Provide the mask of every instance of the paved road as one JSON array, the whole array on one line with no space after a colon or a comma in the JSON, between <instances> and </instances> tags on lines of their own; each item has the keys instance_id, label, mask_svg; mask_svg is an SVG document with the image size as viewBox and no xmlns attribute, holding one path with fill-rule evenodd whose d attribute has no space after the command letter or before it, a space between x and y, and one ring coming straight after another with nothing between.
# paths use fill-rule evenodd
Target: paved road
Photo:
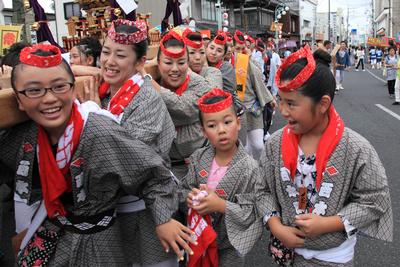
<instances>
[{"instance_id":1,"label":"paved road","mask_svg":"<svg viewBox=\"0 0 400 267\"><path fill-rule=\"evenodd\" d=\"M387 89L384 82L372 76L370 72L353 72L345 73L344 85L345 89L335 96L335 106L344 119L346 126L360 133L369 140L376 149L386 169L391 189L392 203L394 215L394 239L393 243L387 243L363 237L358 238L359 241L356 249L355 266L399 266L400 256L400 235L399 228L395 226L400 225L400 164L398 164L400 155L400 106L392 106L393 99L389 99ZM246 266L272 266L272 262L267 255L267 232L246 258ZM1 243L8 253L10 244L7 239L11 234L11 225L13 214L6 212L3 224L9 226ZM284 121L278 115L275 120L272 130L280 129L284 124ZM12 266L12 259L9 255L4 262L0 262L0 266ZM371 72L379 78L382 78L381 71L373 70ZM375 105L377 104L394 114L391 115ZM393 117L397 114L397 118Z\"/></svg>"}]
</instances>

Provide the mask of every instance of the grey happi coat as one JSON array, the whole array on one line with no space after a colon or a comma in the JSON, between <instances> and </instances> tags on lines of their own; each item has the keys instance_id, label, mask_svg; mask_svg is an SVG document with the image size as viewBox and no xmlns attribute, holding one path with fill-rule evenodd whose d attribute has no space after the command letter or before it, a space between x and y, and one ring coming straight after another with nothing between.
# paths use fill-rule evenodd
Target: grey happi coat
<instances>
[{"instance_id":1,"label":"grey happi coat","mask_svg":"<svg viewBox=\"0 0 400 267\"><path fill-rule=\"evenodd\" d=\"M207 92L212 89L209 83L207 83L205 79L199 75L192 72L190 74L190 81L187 90L180 96L168 89L161 87L161 96L165 103L170 114L176 129L177 135L173 143L170 154L171 161L181 161L186 159L197 149L203 146L206 141L202 133L201 127L199 119L199 114L197 100ZM187 172L187 166L182 165L180 166L173 166L172 171L178 178L182 178Z\"/></svg>"},{"instance_id":2,"label":"grey happi coat","mask_svg":"<svg viewBox=\"0 0 400 267\"><path fill-rule=\"evenodd\" d=\"M212 88L218 88L223 89L223 81L222 74L220 70L216 68L207 66L204 66L199 74L201 76L209 83Z\"/></svg>"},{"instance_id":3,"label":"grey happi coat","mask_svg":"<svg viewBox=\"0 0 400 267\"><path fill-rule=\"evenodd\" d=\"M168 221L171 217L173 210L176 205L173 201L174 184L171 180L170 172L165 165L164 161L148 146L138 140L134 140L130 134L116 123L107 117L90 113L81 136L79 145L71 160L70 172L72 179L72 185L73 205L66 207L68 213L77 216L91 216L114 208L123 191L140 196L145 196L146 204L156 211L159 221ZM92 234L79 234L66 231L61 237L57 245L56 251L50 262L50 266L124 266L125 262L121 241L119 227L115 224L105 230ZM33 179L39 179L39 177L33 177L33 168L36 151L38 127L34 122L28 121L0 134L0 167L6 167L16 173L16 194L29 205L41 200L41 190L35 193L32 187ZM46 219L43 225L46 229L59 229ZM172 192L160 198L159 187L164 187L163 192ZM22 171L18 170L22 163L27 170ZM33 149L28 150L24 149L28 143Z\"/></svg>"},{"instance_id":4,"label":"grey happi coat","mask_svg":"<svg viewBox=\"0 0 400 267\"><path fill-rule=\"evenodd\" d=\"M124 110L124 113L120 122L121 126L125 128L132 137L141 141L150 146L169 164L169 154L172 143L176 135L174 124L160 95L152 85L151 80L145 77L143 85L133 99ZM142 265L156 264L176 255L172 252L166 254L156 234L155 230L155 226L166 222L156 213L164 211L144 209L136 212L124 213L118 213L118 222L121 227L121 231L125 254L127 259L127 264L131 265L135 263ZM103 108L107 108L111 97L109 96L102 101ZM171 187L164 188L160 187L160 194L169 194L169 192L163 192ZM175 206L173 211L178 210Z\"/></svg>"},{"instance_id":5,"label":"grey happi coat","mask_svg":"<svg viewBox=\"0 0 400 267\"><path fill-rule=\"evenodd\" d=\"M324 183L333 190L319 190L315 203L323 208L314 210L318 215L329 216L338 215L345 219L360 232L375 238L387 241L392 241L393 223L391 203L388 183L384 168L375 150L366 139L350 129L345 128L341 139L326 166L332 171L324 171L321 189ZM263 176L266 180L274 198L275 211L279 212L284 225L294 226L296 211L294 202L298 202L298 197L287 191L293 184L288 171L284 167L281 155L282 130L278 130L268 140L260 160ZM341 245L353 232L349 233L344 231L325 234L312 238L305 238L305 248L315 250L324 250ZM264 203L260 203L259 209L264 215L271 212L270 207L263 208Z\"/></svg>"},{"instance_id":6,"label":"grey happi coat","mask_svg":"<svg viewBox=\"0 0 400 267\"><path fill-rule=\"evenodd\" d=\"M226 173L217 186L216 190L223 190L226 194L226 209L225 214L216 213L212 213L213 227L217 234L218 253L220 266L243 266L244 262L243 256L250 251L256 241L260 238L262 231L262 221L256 209L256 203L263 197L265 203L271 203L267 199L269 195L262 194L265 187L261 179L257 162L246 153L243 146L239 144L238 149L229 166ZM190 158L189 170L182 183L182 196L181 203L182 209L187 210L185 201L188 194L193 188L199 188L200 184L207 184L208 176L216 150L212 146L207 146L196 151Z\"/></svg>"}]
</instances>

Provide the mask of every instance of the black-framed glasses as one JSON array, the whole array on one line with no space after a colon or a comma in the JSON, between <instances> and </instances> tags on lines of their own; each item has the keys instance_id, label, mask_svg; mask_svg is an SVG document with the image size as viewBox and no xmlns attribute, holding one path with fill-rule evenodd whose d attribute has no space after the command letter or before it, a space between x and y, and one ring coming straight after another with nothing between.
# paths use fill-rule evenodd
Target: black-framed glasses
<instances>
[{"instance_id":1,"label":"black-framed glasses","mask_svg":"<svg viewBox=\"0 0 400 267\"><path fill-rule=\"evenodd\" d=\"M38 98L42 97L47 94L47 90L48 92L49 90L55 94L62 94L67 92L71 90L71 89L74 85L74 83L61 83L63 84L58 84L51 87L45 88L28 88L24 90L18 91L17 92L24 95L29 98Z\"/></svg>"}]
</instances>

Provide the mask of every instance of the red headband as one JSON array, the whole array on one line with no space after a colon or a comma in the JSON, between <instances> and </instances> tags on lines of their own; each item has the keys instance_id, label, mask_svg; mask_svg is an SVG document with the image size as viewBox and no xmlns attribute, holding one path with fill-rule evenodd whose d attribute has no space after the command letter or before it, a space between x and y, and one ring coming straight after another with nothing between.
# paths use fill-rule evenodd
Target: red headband
<instances>
[{"instance_id":1,"label":"red headband","mask_svg":"<svg viewBox=\"0 0 400 267\"><path fill-rule=\"evenodd\" d=\"M246 40L250 41L251 43L255 43L255 40L249 35L247 35Z\"/></svg>"},{"instance_id":2,"label":"red headband","mask_svg":"<svg viewBox=\"0 0 400 267\"><path fill-rule=\"evenodd\" d=\"M184 40L179 34L174 31L170 31L164 36L160 42L160 48L163 54L169 57L174 58L178 58L183 56L186 52L186 44ZM181 51L177 52L177 53L169 51L165 48L164 43L171 39L175 39L183 43L183 47Z\"/></svg>"},{"instance_id":3,"label":"red headband","mask_svg":"<svg viewBox=\"0 0 400 267\"><path fill-rule=\"evenodd\" d=\"M215 41L213 42L219 45L225 45L227 42L227 37L226 33L222 31L218 31L216 36L215 37L213 41ZM223 39L221 40L217 39L217 37L222 37Z\"/></svg>"},{"instance_id":4,"label":"red headband","mask_svg":"<svg viewBox=\"0 0 400 267\"><path fill-rule=\"evenodd\" d=\"M231 94L222 90L223 89L215 88L210 91L204 95L198 100L199 110L204 113L215 113L223 110L231 106L233 102L233 99ZM226 97L226 98L216 103L212 104L205 104L204 102L205 100L216 96L221 96Z\"/></svg>"},{"instance_id":5,"label":"red headband","mask_svg":"<svg viewBox=\"0 0 400 267\"><path fill-rule=\"evenodd\" d=\"M244 36L242 32L238 30L236 30L234 34L234 38L237 43L241 44L245 44L245 40ZM238 38L238 36L242 36L243 37L243 41Z\"/></svg>"},{"instance_id":6,"label":"red headband","mask_svg":"<svg viewBox=\"0 0 400 267\"><path fill-rule=\"evenodd\" d=\"M260 48L260 44L264 44L261 38L258 38L256 41L256 48L260 50L260 51L264 51L265 48L261 47Z\"/></svg>"},{"instance_id":7,"label":"red headband","mask_svg":"<svg viewBox=\"0 0 400 267\"><path fill-rule=\"evenodd\" d=\"M29 65L42 68L48 68L52 67L57 66L62 62L61 52L59 48L55 46L47 44L39 44L23 48L20 54L20 62ZM47 56L42 56L36 55L33 53L39 50L46 51L48 51L56 53L55 55Z\"/></svg>"},{"instance_id":8,"label":"red headband","mask_svg":"<svg viewBox=\"0 0 400 267\"><path fill-rule=\"evenodd\" d=\"M193 48L198 49L202 48L204 45L204 43L202 39L200 42L193 41L188 38L188 35L193 33L194 32L189 29L190 28L186 28L184 32L182 33L182 37L187 46L189 46Z\"/></svg>"},{"instance_id":9,"label":"red headband","mask_svg":"<svg viewBox=\"0 0 400 267\"><path fill-rule=\"evenodd\" d=\"M108 32L108 37L115 42L121 44L127 45L136 44L142 41L147 39L147 27L145 21L140 20L138 21L132 21L120 19L116 19L118 20L113 21L111 27ZM120 33L116 32L115 28L119 26L124 25L133 26L139 29L140 30L133 33Z\"/></svg>"},{"instance_id":10,"label":"red headband","mask_svg":"<svg viewBox=\"0 0 400 267\"><path fill-rule=\"evenodd\" d=\"M316 67L316 63L310 48L307 44L306 46L298 51L290 55L279 68L276 75L275 80L279 90L287 92L295 90L301 87L311 76L314 72ZM283 71L289 66L301 58L307 58L307 64L302 70L294 79L289 82L284 81L282 84L280 77Z\"/></svg>"}]
</instances>

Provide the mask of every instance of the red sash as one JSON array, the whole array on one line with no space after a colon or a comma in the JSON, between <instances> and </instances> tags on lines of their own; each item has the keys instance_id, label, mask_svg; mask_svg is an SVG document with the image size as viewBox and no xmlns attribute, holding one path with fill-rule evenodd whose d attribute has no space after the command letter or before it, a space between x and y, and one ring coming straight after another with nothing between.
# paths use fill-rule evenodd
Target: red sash
<instances>
[{"instance_id":1,"label":"red sash","mask_svg":"<svg viewBox=\"0 0 400 267\"><path fill-rule=\"evenodd\" d=\"M175 90L175 94L179 95L180 97L187 89L190 81L190 77L188 74L187 76L184 83L178 88Z\"/></svg>"},{"instance_id":2,"label":"red sash","mask_svg":"<svg viewBox=\"0 0 400 267\"><path fill-rule=\"evenodd\" d=\"M344 130L344 123L340 116L336 111L332 104L329 111L329 123L322 136L319 142L316 155L316 165L317 171L316 186L316 190L319 191L323 176L328 160L335 149L341 138ZM296 173L298 154L298 147L300 136L292 133L287 125L283 130L282 143L282 157L284 165L290 172L291 177L294 182L295 173Z\"/></svg>"},{"instance_id":3,"label":"red sash","mask_svg":"<svg viewBox=\"0 0 400 267\"><path fill-rule=\"evenodd\" d=\"M56 158L54 157L47 133L46 132L43 127L39 126L38 139L38 153L39 171L44 202L49 218L58 215L66 216L66 211L59 198L64 192L70 192L72 187L69 175L69 169L72 158L77 148L84 125L84 121L75 103L74 102L72 109L70 120L63 135L60 139L58 143Z\"/></svg>"}]
</instances>

